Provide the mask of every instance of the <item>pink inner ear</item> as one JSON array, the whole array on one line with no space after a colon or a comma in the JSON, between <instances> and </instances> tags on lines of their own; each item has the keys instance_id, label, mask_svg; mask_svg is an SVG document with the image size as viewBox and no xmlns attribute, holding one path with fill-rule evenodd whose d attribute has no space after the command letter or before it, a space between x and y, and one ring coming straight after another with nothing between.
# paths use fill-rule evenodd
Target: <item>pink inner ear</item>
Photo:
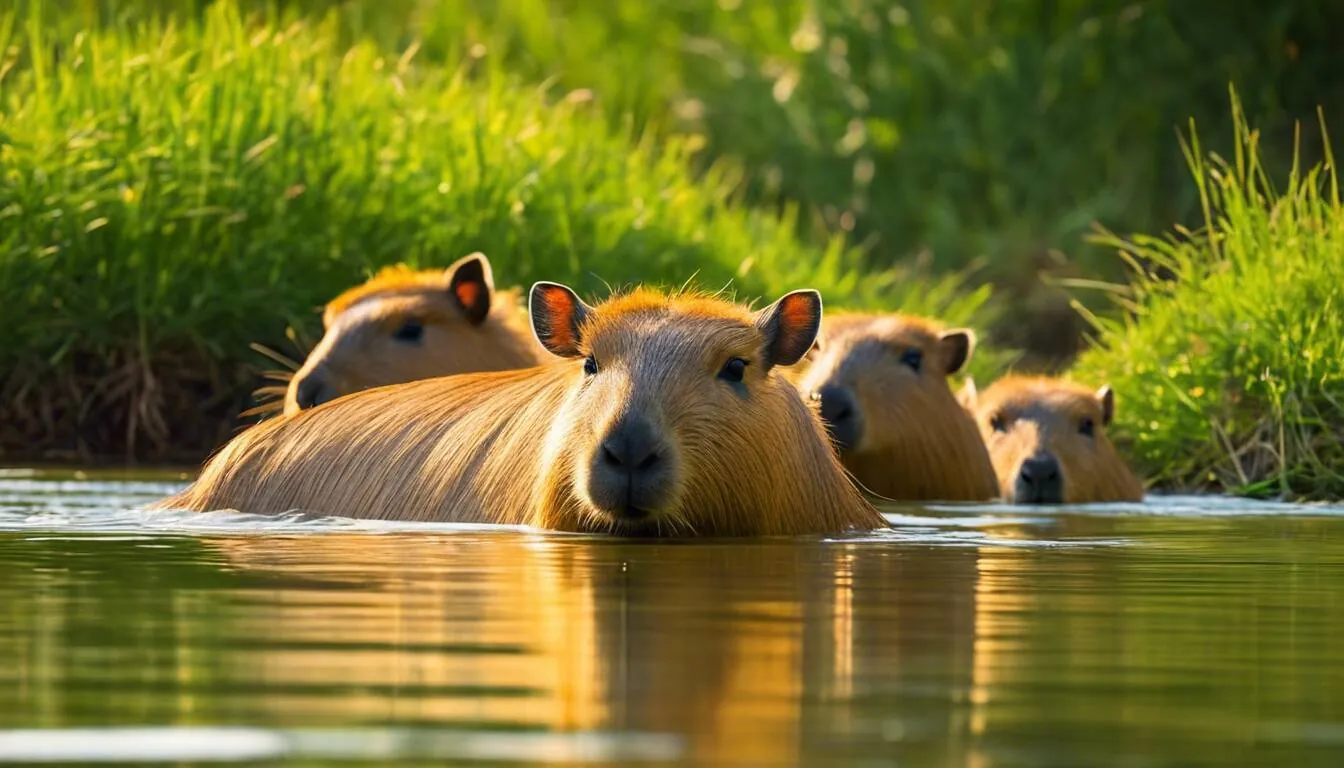
<instances>
[{"instance_id":1,"label":"pink inner ear","mask_svg":"<svg viewBox=\"0 0 1344 768\"><path fill-rule=\"evenodd\" d=\"M558 348L571 348L577 346L577 341L574 337L572 319L574 308L568 296L563 290L549 289L542 292L542 297L548 322L547 327L551 345Z\"/></svg>"},{"instance_id":2,"label":"pink inner ear","mask_svg":"<svg viewBox=\"0 0 1344 768\"><path fill-rule=\"evenodd\" d=\"M480 284L472 282L458 283L455 287L456 294L461 304L466 307L471 307L476 306L479 302L481 290Z\"/></svg>"},{"instance_id":3,"label":"pink inner ear","mask_svg":"<svg viewBox=\"0 0 1344 768\"><path fill-rule=\"evenodd\" d=\"M790 296L785 299L779 313L780 329L785 332L792 333L808 326L811 322L813 316L811 303L805 296Z\"/></svg>"}]
</instances>

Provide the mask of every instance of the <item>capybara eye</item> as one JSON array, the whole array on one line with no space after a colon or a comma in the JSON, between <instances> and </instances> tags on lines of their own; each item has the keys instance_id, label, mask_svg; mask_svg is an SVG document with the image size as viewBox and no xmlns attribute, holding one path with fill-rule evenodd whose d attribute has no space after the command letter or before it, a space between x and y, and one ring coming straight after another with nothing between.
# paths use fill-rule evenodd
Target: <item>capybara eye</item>
<instances>
[{"instance_id":1,"label":"capybara eye","mask_svg":"<svg viewBox=\"0 0 1344 768\"><path fill-rule=\"evenodd\" d=\"M584 373L590 376L596 374L599 370L597 362L592 355L585 357L584 364Z\"/></svg>"},{"instance_id":2,"label":"capybara eye","mask_svg":"<svg viewBox=\"0 0 1344 768\"><path fill-rule=\"evenodd\" d=\"M394 334L394 338L399 341L411 343L418 342L421 338L423 334L423 324L419 319L413 318L409 318L404 321L402 325L398 327Z\"/></svg>"},{"instance_id":3,"label":"capybara eye","mask_svg":"<svg viewBox=\"0 0 1344 768\"><path fill-rule=\"evenodd\" d=\"M740 358L731 358L723 367L717 376L722 379L731 383L738 383L742 382L748 362Z\"/></svg>"},{"instance_id":4,"label":"capybara eye","mask_svg":"<svg viewBox=\"0 0 1344 768\"><path fill-rule=\"evenodd\" d=\"M909 367L916 372L919 372L921 369L923 354L922 350L915 348L910 348L905 351L901 358L901 362Z\"/></svg>"},{"instance_id":5,"label":"capybara eye","mask_svg":"<svg viewBox=\"0 0 1344 768\"><path fill-rule=\"evenodd\" d=\"M1090 418L1083 418L1079 425L1079 432L1084 435L1090 437L1094 436L1094 421Z\"/></svg>"},{"instance_id":6,"label":"capybara eye","mask_svg":"<svg viewBox=\"0 0 1344 768\"><path fill-rule=\"evenodd\" d=\"M997 432L1002 432L1006 431L1006 425L1002 415L995 415L990 420L990 424L993 430Z\"/></svg>"}]
</instances>

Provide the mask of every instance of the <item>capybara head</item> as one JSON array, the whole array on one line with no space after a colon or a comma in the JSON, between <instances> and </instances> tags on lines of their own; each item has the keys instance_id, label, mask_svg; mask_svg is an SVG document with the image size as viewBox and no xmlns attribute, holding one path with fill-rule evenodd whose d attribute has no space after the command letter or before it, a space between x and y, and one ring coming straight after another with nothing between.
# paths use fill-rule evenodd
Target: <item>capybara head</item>
<instances>
[{"instance_id":1,"label":"capybara head","mask_svg":"<svg viewBox=\"0 0 1344 768\"><path fill-rule=\"evenodd\" d=\"M944 330L931 320L911 316L854 314L828 317L810 357L811 363L799 387L814 403L845 465L863 486L874 493L891 499L983 500L997 495L995 477L977 428L950 390L947 377L961 370L973 353L976 335L968 329Z\"/></svg>"},{"instance_id":2,"label":"capybara head","mask_svg":"<svg viewBox=\"0 0 1344 768\"><path fill-rule=\"evenodd\" d=\"M521 318L513 291L495 293L490 263L483 254L473 253L443 270L414 271L404 266L388 267L360 286L351 289L328 304L323 315L324 336L289 383L283 412L290 414L362 389L453 374L523 368L537 363L542 354Z\"/></svg>"},{"instance_id":3,"label":"capybara head","mask_svg":"<svg viewBox=\"0 0 1344 768\"><path fill-rule=\"evenodd\" d=\"M961 400L975 415L995 467L1004 500L1013 503L1086 503L1142 500L1143 488L1107 438L1106 429L1114 417L1115 397L1109 385L1096 390L1060 379L1012 376L1000 380L979 394L968 381Z\"/></svg>"},{"instance_id":4,"label":"capybara head","mask_svg":"<svg viewBox=\"0 0 1344 768\"><path fill-rule=\"evenodd\" d=\"M758 516L796 514L818 494L835 497L818 503L818 520L838 508L856 509L854 492L825 443L823 432L793 386L773 369L798 362L813 343L822 316L821 297L813 290L794 291L755 314L734 304L702 296L668 296L643 288L591 308L566 286L538 282L531 294L530 311L536 335L544 347L581 369L548 436L553 463L549 507L574 519L541 521L547 527L611 530L626 533L660 530L723 534L796 529L801 523L775 524Z\"/></svg>"}]
</instances>

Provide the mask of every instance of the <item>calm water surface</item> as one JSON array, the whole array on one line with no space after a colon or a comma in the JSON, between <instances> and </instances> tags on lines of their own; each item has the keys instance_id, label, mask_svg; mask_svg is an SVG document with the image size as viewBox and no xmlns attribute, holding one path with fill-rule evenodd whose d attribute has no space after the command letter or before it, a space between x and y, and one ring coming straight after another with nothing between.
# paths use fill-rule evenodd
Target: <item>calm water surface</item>
<instances>
[{"instance_id":1,"label":"calm water surface","mask_svg":"<svg viewBox=\"0 0 1344 768\"><path fill-rule=\"evenodd\" d=\"M892 531L855 537L704 543L635 542L489 528L134 512L135 507L180 487L175 475L84 474L2 470L0 491L0 760L185 761L207 759L302 764L398 763L1039 766L1344 765L1344 509L1169 498L1138 505L1044 511L995 506L890 509Z\"/></svg>"}]
</instances>

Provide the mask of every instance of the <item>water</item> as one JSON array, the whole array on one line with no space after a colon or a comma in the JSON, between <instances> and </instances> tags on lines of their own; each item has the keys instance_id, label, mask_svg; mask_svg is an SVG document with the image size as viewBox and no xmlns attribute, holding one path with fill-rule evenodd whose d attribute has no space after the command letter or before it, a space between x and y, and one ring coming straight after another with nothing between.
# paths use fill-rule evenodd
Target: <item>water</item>
<instances>
[{"instance_id":1,"label":"water","mask_svg":"<svg viewBox=\"0 0 1344 768\"><path fill-rule=\"evenodd\" d=\"M0 481L0 761L252 761L299 764L871 765L1004 766L1344 765L1344 507L1297 507L1190 498L1062 511L985 506L892 509L890 533L821 539L702 543L634 542L483 527L139 513L131 509L181 486L176 475L80 474L9 470Z\"/></svg>"}]
</instances>

